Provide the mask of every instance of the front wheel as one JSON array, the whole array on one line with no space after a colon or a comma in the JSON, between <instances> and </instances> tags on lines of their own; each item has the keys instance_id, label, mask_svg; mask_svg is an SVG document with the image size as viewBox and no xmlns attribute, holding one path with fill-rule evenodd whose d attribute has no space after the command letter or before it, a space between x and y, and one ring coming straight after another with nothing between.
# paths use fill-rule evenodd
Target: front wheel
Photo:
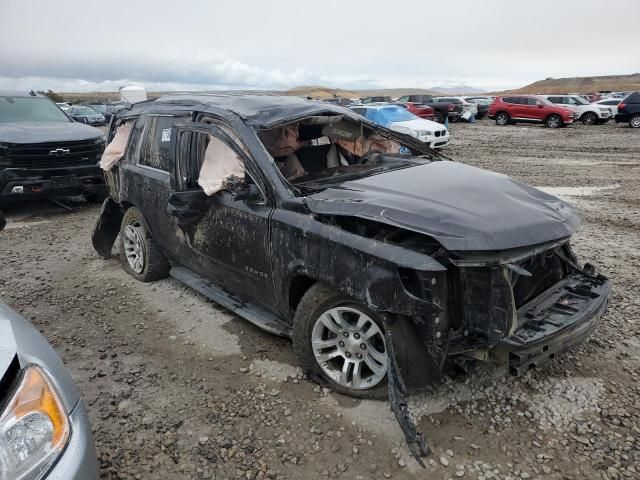
<instances>
[{"instance_id":1,"label":"front wheel","mask_svg":"<svg viewBox=\"0 0 640 480\"><path fill-rule=\"evenodd\" d=\"M442 113L438 111L437 110L434 114L434 120L439 123L444 123L444 118Z\"/></svg>"},{"instance_id":2,"label":"front wheel","mask_svg":"<svg viewBox=\"0 0 640 480\"><path fill-rule=\"evenodd\" d=\"M634 116L630 119L629 124L631 128L640 128L640 114Z\"/></svg>"},{"instance_id":3,"label":"front wheel","mask_svg":"<svg viewBox=\"0 0 640 480\"><path fill-rule=\"evenodd\" d=\"M141 212L136 207L131 207L125 213L121 222L119 257L124 270L139 281L148 282L167 277L170 267L169 262L159 249L151 235Z\"/></svg>"},{"instance_id":4,"label":"front wheel","mask_svg":"<svg viewBox=\"0 0 640 480\"><path fill-rule=\"evenodd\" d=\"M383 398L387 395L386 380L388 359L385 346L382 323L375 313L353 299L334 290L326 285L318 283L312 286L303 297L298 306L294 319L292 341L298 362L302 369L313 379L340 393L361 398Z\"/></svg>"},{"instance_id":5,"label":"front wheel","mask_svg":"<svg viewBox=\"0 0 640 480\"><path fill-rule=\"evenodd\" d=\"M582 116L581 120L584 125L594 125L598 123L599 118L597 114L593 112L587 112Z\"/></svg>"},{"instance_id":6,"label":"front wheel","mask_svg":"<svg viewBox=\"0 0 640 480\"><path fill-rule=\"evenodd\" d=\"M548 128L558 128L562 126L563 122L560 116L556 115L551 115L546 119L545 124Z\"/></svg>"}]
</instances>

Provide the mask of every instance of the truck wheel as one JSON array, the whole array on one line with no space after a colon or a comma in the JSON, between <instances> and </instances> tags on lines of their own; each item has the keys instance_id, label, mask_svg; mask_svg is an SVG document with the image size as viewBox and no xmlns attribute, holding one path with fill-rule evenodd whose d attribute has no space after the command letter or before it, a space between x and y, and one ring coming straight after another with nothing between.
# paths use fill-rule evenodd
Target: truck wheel
<instances>
[{"instance_id":1,"label":"truck wheel","mask_svg":"<svg viewBox=\"0 0 640 480\"><path fill-rule=\"evenodd\" d=\"M640 128L640 115L635 115L630 119L629 124L631 128Z\"/></svg>"},{"instance_id":2,"label":"truck wheel","mask_svg":"<svg viewBox=\"0 0 640 480\"><path fill-rule=\"evenodd\" d=\"M509 124L510 122L510 115L505 112L501 112L496 115L495 120L496 124L500 126L505 126Z\"/></svg>"},{"instance_id":3,"label":"truck wheel","mask_svg":"<svg viewBox=\"0 0 640 480\"><path fill-rule=\"evenodd\" d=\"M563 122L560 116L553 114L547 117L545 121L545 125L549 128L558 128L562 126Z\"/></svg>"},{"instance_id":4,"label":"truck wheel","mask_svg":"<svg viewBox=\"0 0 640 480\"><path fill-rule=\"evenodd\" d=\"M593 112L587 112L582 116L581 120L584 125L594 125L598 123L599 118L597 114Z\"/></svg>"},{"instance_id":5,"label":"truck wheel","mask_svg":"<svg viewBox=\"0 0 640 480\"><path fill-rule=\"evenodd\" d=\"M294 350L300 367L314 380L340 393L359 398L385 398L387 394L387 359L382 323L376 314L363 305L323 284L317 282L305 294L298 305L294 319L292 337Z\"/></svg>"},{"instance_id":6,"label":"truck wheel","mask_svg":"<svg viewBox=\"0 0 640 480\"><path fill-rule=\"evenodd\" d=\"M444 123L444 119L443 114L439 111L435 111L434 114L434 120L439 123Z\"/></svg>"},{"instance_id":7,"label":"truck wheel","mask_svg":"<svg viewBox=\"0 0 640 480\"><path fill-rule=\"evenodd\" d=\"M125 213L121 224L119 256L123 269L133 277L140 281L148 282L164 278L168 275L170 267L168 260L161 252L152 238L141 213L137 208L131 207Z\"/></svg>"}]
</instances>

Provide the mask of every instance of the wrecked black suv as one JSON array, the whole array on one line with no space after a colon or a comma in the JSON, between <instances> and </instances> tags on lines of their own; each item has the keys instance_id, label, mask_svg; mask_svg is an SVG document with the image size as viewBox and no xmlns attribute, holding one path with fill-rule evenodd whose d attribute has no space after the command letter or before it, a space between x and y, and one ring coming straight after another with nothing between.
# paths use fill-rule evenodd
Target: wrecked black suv
<instances>
[{"instance_id":1,"label":"wrecked black suv","mask_svg":"<svg viewBox=\"0 0 640 480\"><path fill-rule=\"evenodd\" d=\"M425 386L437 379L447 359L473 359L505 364L516 374L550 359L590 335L607 306L610 283L590 265L580 266L568 242L581 223L573 208L559 199L504 176L445 159L415 139L374 124L343 107L293 97L174 94L118 112L111 125L109 143L102 160L110 190L93 235L95 249L107 258L119 233L119 254L124 270L141 281L151 281L170 275L265 330L291 338L299 363L310 376L337 391L356 396L390 395L391 404L415 453L427 451L408 418L403 395L407 388Z\"/></svg>"}]
</instances>

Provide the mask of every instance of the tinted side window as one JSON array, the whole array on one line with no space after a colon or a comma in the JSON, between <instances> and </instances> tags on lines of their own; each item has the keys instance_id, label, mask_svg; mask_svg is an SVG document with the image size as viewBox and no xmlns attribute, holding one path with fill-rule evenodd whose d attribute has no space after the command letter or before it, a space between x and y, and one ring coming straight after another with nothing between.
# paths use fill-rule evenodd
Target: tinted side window
<instances>
[{"instance_id":1,"label":"tinted side window","mask_svg":"<svg viewBox=\"0 0 640 480\"><path fill-rule=\"evenodd\" d=\"M563 97L548 97L548 100L553 103L555 104L559 104L563 103L562 98Z\"/></svg>"},{"instance_id":2,"label":"tinted side window","mask_svg":"<svg viewBox=\"0 0 640 480\"><path fill-rule=\"evenodd\" d=\"M503 97L502 100L502 102L512 104L516 103L515 102L513 97Z\"/></svg>"},{"instance_id":3,"label":"tinted side window","mask_svg":"<svg viewBox=\"0 0 640 480\"><path fill-rule=\"evenodd\" d=\"M170 162L171 127L182 118L177 117L161 116L151 116L146 131L144 144L138 162L139 164L167 172L172 170Z\"/></svg>"},{"instance_id":4,"label":"tinted side window","mask_svg":"<svg viewBox=\"0 0 640 480\"><path fill-rule=\"evenodd\" d=\"M526 104L532 106L538 105L537 104L539 100L535 98L526 98Z\"/></svg>"},{"instance_id":5,"label":"tinted side window","mask_svg":"<svg viewBox=\"0 0 640 480\"><path fill-rule=\"evenodd\" d=\"M618 105L620 103L619 100L609 100L611 101L601 102L605 105L609 105L611 106Z\"/></svg>"},{"instance_id":6,"label":"tinted side window","mask_svg":"<svg viewBox=\"0 0 640 480\"><path fill-rule=\"evenodd\" d=\"M137 163L137 159L139 154L145 127L146 126L148 117L145 115L141 116L136 120L131 132L128 144L126 157L129 161L133 163Z\"/></svg>"},{"instance_id":7,"label":"tinted side window","mask_svg":"<svg viewBox=\"0 0 640 480\"><path fill-rule=\"evenodd\" d=\"M629 96L625 103L640 104L640 93L634 93Z\"/></svg>"}]
</instances>

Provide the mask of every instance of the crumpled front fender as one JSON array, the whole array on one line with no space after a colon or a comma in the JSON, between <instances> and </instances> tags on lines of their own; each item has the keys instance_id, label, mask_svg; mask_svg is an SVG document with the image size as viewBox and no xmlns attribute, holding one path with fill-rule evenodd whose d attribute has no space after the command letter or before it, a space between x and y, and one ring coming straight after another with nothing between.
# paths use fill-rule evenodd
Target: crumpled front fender
<instances>
[{"instance_id":1,"label":"crumpled front fender","mask_svg":"<svg viewBox=\"0 0 640 480\"><path fill-rule=\"evenodd\" d=\"M104 258L110 258L112 249L120 229L124 213L121 205L110 197L107 197L103 204L96 224L92 236L92 243L95 250Z\"/></svg>"}]
</instances>

